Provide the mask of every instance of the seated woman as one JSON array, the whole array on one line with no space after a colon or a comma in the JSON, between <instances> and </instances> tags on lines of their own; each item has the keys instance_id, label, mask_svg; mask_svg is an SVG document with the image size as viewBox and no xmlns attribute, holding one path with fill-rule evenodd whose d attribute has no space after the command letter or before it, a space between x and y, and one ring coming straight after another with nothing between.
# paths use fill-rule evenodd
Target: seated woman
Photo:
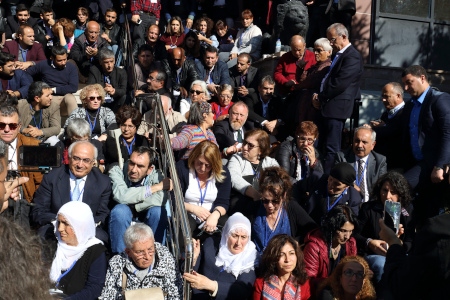
<instances>
[{"instance_id":1,"label":"seated woman","mask_svg":"<svg viewBox=\"0 0 450 300\"><path fill-rule=\"evenodd\" d=\"M148 225L141 223L137 223L127 228L123 237L126 247L124 252L111 258L106 276L106 281L99 299L107 300L112 299L122 300L126 298L123 292L139 289L158 287L166 294L165 299L182 300L182 281L173 257L168 248L155 241L153 233L151 229Z\"/></svg>"},{"instance_id":2,"label":"seated woman","mask_svg":"<svg viewBox=\"0 0 450 300\"><path fill-rule=\"evenodd\" d=\"M125 163L130 157L133 150L141 146L151 147L150 146L147 139L145 136L137 134L137 129L141 125L142 115L136 108L126 105L120 107L116 114L116 123L119 125L121 133L118 145L115 138L109 135L106 140L104 146L105 163L108 169L108 165L118 162L121 156ZM119 148L120 150L120 157L119 154Z\"/></svg>"},{"instance_id":3,"label":"seated woman","mask_svg":"<svg viewBox=\"0 0 450 300\"><path fill-rule=\"evenodd\" d=\"M348 255L356 255L357 251L356 240L352 237L352 233L357 223L356 217L352 212L350 208L344 205L337 205L325 215L320 228L312 230L305 238L304 254L307 274L312 280L312 287L316 288L316 284L328 277L335 268L341 259Z\"/></svg>"},{"instance_id":4,"label":"seated woman","mask_svg":"<svg viewBox=\"0 0 450 300\"><path fill-rule=\"evenodd\" d=\"M380 238L379 233L381 229L379 225L379 219L383 218L384 214L384 205L386 200L390 200L396 202L400 202L402 209L400 217L400 221L401 227L398 233L399 238L403 241L403 246L407 252L411 249L412 240L415 232L415 227L411 221L412 217L413 207L411 203L411 195L408 183L404 176L394 171L390 171L379 178L373 188L370 201L362 204L358 217L359 225L354 235L358 246L359 254L364 256L374 274L375 283L378 283L381 279L386 258L387 248L387 243Z\"/></svg>"},{"instance_id":5,"label":"seated woman","mask_svg":"<svg viewBox=\"0 0 450 300\"><path fill-rule=\"evenodd\" d=\"M196 80L192 82L189 93L190 96L180 101L180 112L187 120L189 117L189 111L192 104L193 103L201 101L206 101L210 99L210 95L207 89L207 86L205 82L201 80Z\"/></svg>"},{"instance_id":6,"label":"seated woman","mask_svg":"<svg viewBox=\"0 0 450 300\"><path fill-rule=\"evenodd\" d=\"M175 16L170 19L169 23L170 25L166 27L166 32L159 39L165 43L166 50L170 50L181 46L183 43L185 36L184 29L182 23L181 18L177 16Z\"/></svg>"},{"instance_id":7,"label":"seated woman","mask_svg":"<svg viewBox=\"0 0 450 300\"><path fill-rule=\"evenodd\" d=\"M68 19L64 18L59 18L56 22L54 26L52 27L52 31L54 35L54 45L58 45L65 47L69 53L75 41L76 35L75 37L74 31L75 33L75 26L73 22Z\"/></svg>"},{"instance_id":8,"label":"seated woman","mask_svg":"<svg viewBox=\"0 0 450 300\"><path fill-rule=\"evenodd\" d=\"M183 276L191 285L193 289L193 300L205 299L209 299L213 298L217 300L234 299L247 299L251 296L253 284L256 278L254 269L257 264L258 256L255 246L251 240L251 233L250 222L245 216L240 213L236 213L227 220L221 236L219 244L219 238L211 237L207 238L200 249L200 242L194 239L194 271L191 273L185 273Z\"/></svg>"},{"instance_id":9,"label":"seated woman","mask_svg":"<svg viewBox=\"0 0 450 300\"><path fill-rule=\"evenodd\" d=\"M210 18L206 17L200 17L196 22L194 26L194 28L197 32L198 38L200 42L201 47L205 48L208 44L216 48L218 48L219 43L216 36L211 33L214 25L214 23Z\"/></svg>"},{"instance_id":10,"label":"seated woman","mask_svg":"<svg viewBox=\"0 0 450 300\"><path fill-rule=\"evenodd\" d=\"M259 191L261 195L261 201L258 203L254 220L252 224L252 236L257 249L261 253L266 248L272 238L279 234L286 234L295 238L298 242L302 242L308 232L318 226L297 202L290 199L291 188L292 186L288 175L281 167L268 167L262 171L259 183Z\"/></svg>"},{"instance_id":11,"label":"seated woman","mask_svg":"<svg viewBox=\"0 0 450 300\"><path fill-rule=\"evenodd\" d=\"M185 50L185 55L187 59L195 60L197 59L201 59L200 54L200 43L198 35L193 31L189 31L186 35L183 43L181 47Z\"/></svg>"},{"instance_id":12,"label":"seated woman","mask_svg":"<svg viewBox=\"0 0 450 300\"><path fill-rule=\"evenodd\" d=\"M87 24L89 20L89 12L87 8L83 7L79 7L77 11L77 15L75 20L73 20L75 27L78 30L82 33L86 30ZM78 37L78 36L79 35L75 36Z\"/></svg>"},{"instance_id":13,"label":"seated woman","mask_svg":"<svg viewBox=\"0 0 450 300\"><path fill-rule=\"evenodd\" d=\"M337 205L345 205L351 208L354 215L358 215L359 208L362 202L362 195L353 187L356 177L356 173L352 165L345 163L339 163L334 166L330 172L330 175L324 175L318 179L315 175L309 184L311 187L309 191L309 197L306 201L306 203L300 203L311 217L319 224L324 215ZM297 184L297 191L300 188Z\"/></svg>"},{"instance_id":14,"label":"seated woman","mask_svg":"<svg viewBox=\"0 0 450 300\"><path fill-rule=\"evenodd\" d=\"M88 85L83 88L80 93L80 98L83 107L74 110L66 121L64 127L66 130L69 120L76 118L86 119L88 122L91 129L91 137L102 142L106 141L107 135L106 129L112 124L115 123L115 116L112 110L101 105L105 102L105 92L103 88L100 84L91 84L93 85Z\"/></svg>"},{"instance_id":15,"label":"seated woman","mask_svg":"<svg viewBox=\"0 0 450 300\"><path fill-rule=\"evenodd\" d=\"M320 291L317 300L344 300L348 299L369 300L376 300L376 294L371 282L371 272L367 263L364 259L358 256L347 256L341 260L330 276L330 277L325 280L324 285Z\"/></svg>"},{"instance_id":16,"label":"seated woman","mask_svg":"<svg viewBox=\"0 0 450 300\"><path fill-rule=\"evenodd\" d=\"M219 103L214 102L213 104L212 102L212 110L214 114L214 120L219 121L221 121L228 117L228 113L229 109L233 104L232 100L233 96L233 87L228 84L224 84L220 86L219 93L219 98L218 96Z\"/></svg>"},{"instance_id":17,"label":"seated woman","mask_svg":"<svg viewBox=\"0 0 450 300\"><path fill-rule=\"evenodd\" d=\"M253 201L258 201L261 197L259 192L258 181L262 170L268 167L275 166L279 166L276 160L268 156L270 152L270 142L268 134L263 129L254 129L249 131L245 132L245 137L243 143L242 152L234 154L230 159L227 165L232 175L231 180L232 185L235 195L232 199L230 205L230 213L239 212L246 214L251 213L254 207Z\"/></svg>"},{"instance_id":18,"label":"seated woman","mask_svg":"<svg viewBox=\"0 0 450 300\"><path fill-rule=\"evenodd\" d=\"M55 227L55 233L58 243L57 250L51 266L50 275L51 281L55 283L55 288L61 291L72 299L96 299L100 296L105 280L107 261L105 253L106 249L101 241L95 237L96 227L91 209L86 203L77 201L70 201L63 205L58 212Z\"/></svg>"},{"instance_id":19,"label":"seated woman","mask_svg":"<svg viewBox=\"0 0 450 300\"><path fill-rule=\"evenodd\" d=\"M273 237L270 241L262 256L260 268L261 272L261 276L257 278L254 285L253 300L286 299L309 299L311 295L308 277L305 270L305 266L303 254L297 241L286 234L280 234Z\"/></svg>"},{"instance_id":20,"label":"seated woman","mask_svg":"<svg viewBox=\"0 0 450 300\"><path fill-rule=\"evenodd\" d=\"M204 140L210 141L217 145L216 139L211 129L214 123L213 114L209 103L202 101L200 102L196 102L191 106L188 121L188 125L183 126L181 132L175 137L171 139L171 145L173 150L183 150L184 152L181 157L181 159L188 159L191 152L198 143Z\"/></svg>"},{"instance_id":21,"label":"seated woman","mask_svg":"<svg viewBox=\"0 0 450 300\"><path fill-rule=\"evenodd\" d=\"M220 152L217 145L206 140L199 143L193 150L188 160L181 160L176 164L177 172L183 194L185 198L185 209L190 215L189 219L191 231L198 233L202 230L208 232L214 232L218 224L223 225L226 221L224 217L229 207L229 199L231 187L231 182L230 175L227 168L222 165ZM197 227L203 223L202 229Z\"/></svg>"},{"instance_id":22,"label":"seated woman","mask_svg":"<svg viewBox=\"0 0 450 300\"><path fill-rule=\"evenodd\" d=\"M218 40L219 44L218 48L219 50L219 59L226 61L228 60L228 56L227 56L222 59L221 58L220 53L223 52L227 53L227 55L231 51L234 46L234 39L236 35L236 30L232 29L229 29L229 28L225 21L221 20L217 20L216 24L215 25L215 34Z\"/></svg>"},{"instance_id":23,"label":"seated woman","mask_svg":"<svg viewBox=\"0 0 450 300\"><path fill-rule=\"evenodd\" d=\"M321 176L323 173L323 168L319 158L319 154L317 150L314 146L314 144L319 134L318 127L313 122L305 121L299 124L296 130L294 138L291 140L287 140L282 143L277 151L276 158L281 167L283 167L293 179L294 182L305 180L314 172Z\"/></svg>"}]
</instances>

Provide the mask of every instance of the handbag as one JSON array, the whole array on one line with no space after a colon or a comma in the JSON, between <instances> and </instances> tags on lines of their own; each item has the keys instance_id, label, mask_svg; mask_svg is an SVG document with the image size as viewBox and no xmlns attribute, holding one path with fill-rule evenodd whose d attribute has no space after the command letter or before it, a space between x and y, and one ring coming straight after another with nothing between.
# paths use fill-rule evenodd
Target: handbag
<instances>
[{"instance_id":1,"label":"handbag","mask_svg":"<svg viewBox=\"0 0 450 300\"><path fill-rule=\"evenodd\" d=\"M124 294L124 298L127 300L143 300L147 299L158 300L164 300L164 295L163 290L159 287L145 288L125 291L126 287L127 276L125 272L123 270L122 275L122 291Z\"/></svg>"}]
</instances>

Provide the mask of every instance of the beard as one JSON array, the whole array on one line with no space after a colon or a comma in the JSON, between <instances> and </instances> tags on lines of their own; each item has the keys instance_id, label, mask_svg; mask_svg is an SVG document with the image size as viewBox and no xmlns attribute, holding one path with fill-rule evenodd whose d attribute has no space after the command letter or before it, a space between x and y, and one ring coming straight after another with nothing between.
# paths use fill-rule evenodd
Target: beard
<instances>
[{"instance_id":1,"label":"beard","mask_svg":"<svg viewBox=\"0 0 450 300\"><path fill-rule=\"evenodd\" d=\"M232 129L236 131L237 130L239 130L242 126L242 124L238 121L230 121L230 125Z\"/></svg>"}]
</instances>

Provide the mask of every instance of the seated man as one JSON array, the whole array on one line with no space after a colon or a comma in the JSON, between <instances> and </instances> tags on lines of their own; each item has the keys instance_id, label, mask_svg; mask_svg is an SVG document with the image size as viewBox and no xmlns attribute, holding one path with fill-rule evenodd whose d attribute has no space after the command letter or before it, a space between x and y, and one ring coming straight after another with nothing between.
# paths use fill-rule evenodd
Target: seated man
<instances>
[{"instance_id":1,"label":"seated man","mask_svg":"<svg viewBox=\"0 0 450 300\"><path fill-rule=\"evenodd\" d=\"M153 156L150 149L144 146L140 146L133 151L123 170L118 166L115 166L108 172L112 182L113 194L113 198L118 204L112 209L109 224L109 230L111 241L111 249L113 253L120 253L124 251L126 246L123 240L123 236L126 230L130 225L132 221L137 221L144 222L154 230L155 234L155 240L164 243L165 237L165 230L167 226L167 212L165 206L169 197L165 191L172 191L172 181L168 178L164 178L162 173L153 165ZM124 177L124 170L128 174Z\"/></svg>"},{"instance_id":2,"label":"seated man","mask_svg":"<svg viewBox=\"0 0 450 300\"><path fill-rule=\"evenodd\" d=\"M61 124L60 109L58 104L52 101L52 90L50 86L41 81L31 83L28 94L28 98L19 100L18 107L22 134L36 138L42 141L44 141L50 137L59 135L61 128Z\"/></svg>"},{"instance_id":3,"label":"seated man","mask_svg":"<svg viewBox=\"0 0 450 300\"><path fill-rule=\"evenodd\" d=\"M109 47L113 52L115 56L116 60L116 66L119 66L121 61L121 55L119 56L120 49L119 49L121 41L122 35L122 29L120 25L116 23L117 17L117 12L112 8L108 8L105 13L104 20L105 20L103 24L101 24L101 37L109 43L110 47Z\"/></svg>"},{"instance_id":4,"label":"seated man","mask_svg":"<svg viewBox=\"0 0 450 300\"><path fill-rule=\"evenodd\" d=\"M159 68L155 68L150 70L149 76L147 80L147 84L145 84L135 91L135 97L145 93L157 93L161 95L168 94L168 92L165 87L165 83L167 79L167 75L165 71ZM150 110L150 107L143 101L138 98L137 102L137 106L140 111L144 114L146 112Z\"/></svg>"},{"instance_id":5,"label":"seated man","mask_svg":"<svg viewBox=\"0 0 450 300\"><path fill-rule=\"evenodd\" d=\"M38 235L45 240L55 238L54 234L54 230L52 222L55 218L61 206L70 201L82 201L89 205L92 211L96 225L96 237L106 243L108 242L108 235L102 228L105 221L109 213L108 205L111 192L111 182L109 177L101 173L99 169L94 167L94 163L97 158L97 150L94 145L87 141L78 141L70 145L68 153L69 155L69 165L65 165L54 169L44 176L42 183L36 193L34 201L35 205L32 210L31 214L31 218L33 222L40 226L38 230Z\"/></svg>"},{"instance_id":6,"label":"seated man","mask_svg":"<svg viewBox=\"0 0 450 300\"><path fill-rule=\"evenodd\" d=\"M360 127L355 129L352 148L344 152L336 152L335 163L346 162L354 166L356 173L355 189L359 190L362 196L363 202L368 202L372 188L375 184L380 176L386 173L387 171L386 157L373 151L376 141L376 133L370 128L364 127Z\"/></svg>"},{"instance_id":7,"label":"seated man","mask_svg":"<svg viewBox=\"0 0 450 300\"><path fill-rule=\"evenodd\" d=\"M167 59L168 55L167 51L165 47L165 43L160 40L159 37L160 31L158 25L151 25L148 29L146 39L139 39L133 42L133 56L136 57L139 48L143 45L148 45L150 48L153 55L155 61L161 62Z\"/></svg>"},{"instance_id":8,"label":"seated man","mask_svg":"<svg viewBox=\"0 0 450 300\"><path fill-rule=\"evenodd\" d=\"M229 71L226 63L223 62L218 59L218 52L217 48L208 45L205 49L205 53L202 60L195 61L197 73L201 80L204 80L207 84L208 91L214 95L218 95L218 86L225 84L230 84L231 80L230 81Z\"/></svg>"},{"instance_id":9,"label":"seated man","mask_svg":"<svg viewBox=\"0 0 450 300\"><path fill-rule=\"evenodd\" d=\"M13 54L16 58L15 68L25 70L40 61L46 60L46 57L43 48L41 44L35 42L35 37L34 30L30 26L26 25L21 25L17 32L17 36L16 40L6 41L2 50L2 52Z\"/></svg>"},{"instance_id":10,"label":"seated man","mask_svg":"<svg viewBox=\"0 0 450 300\"><path fill-rule=\"evenodd\" d=\"M176 136L181 130L184 125L186 125L187 120L180 112L173 110L172 106L172 102L171 98L165 95L161 95L160 97L168 128L169 132L169 137L172 138ZM154 120L154 111L147 111L143 116L141 124L138 129L137 133L145 136L150 139L150 133L153 132L151 124L160 123Z\"/></svg>"},{"instance_id":11,"label":"seated man","mask_svg":"<svg viewBox=\"0 0 450 300\"><path fill-rule=\"evenodd\" d=\"M52 89L53 93L53 97L52 101L60 105L60 112L61 116L69 116L71 112L77 108L77 101L73 94L77 92L78 88L78 73L76 67L72 63L67 64L67 50L62 46L56 45L52 47L51 56L50 60L42 61L27 69L27 73L36 79L40 78L44 82L48 84Z\"/></svg>"},{"instance_id":12,"label":"seated man","mask_svg":"<svg viewBox=\"0 0 450 300\"><path fill-rule=\"evenodd\" d=\"M230 69L231 84L234 88L234 92L233 101L241 100L248 95L255 93L257 88L259 76L257 68L251 66L252 60L251 56L246 53L240 53L237 58L237 64Z\"/></svg>"},{"instance_id":13,"label":"seated man","mask_svg":"<svg viewBox=\"0 0 450 300\"><path fill-rule=\"evenodd\" d=\"M15 10L16 12L15 16L8 16L5 27L5 33L6 39L16 39L17 37L16 35L17 31L21 25L28 25L34 29L36 35L36 39L39 43L44 44L45 42L45 38L43 34L38 34L37 25L38 19L30 17L30 12L26 5L22 3L17 5Z\"/></svg>"},{"instance_id":14,"label":"seated man","mask_svg":"<svg viewBox=\"0 0 450 300\"><path fill-rule=\"evenodd\" d=\"M52 7L47 5L48 6L43 6L40 10L40 21L39 19L35 28L37 34L45 37L46 44L42 44L42 45L47 56L51 51L52 46L53 48L54 34L51 27L55 25L55 20L53 11Z\"/></svg>"},{"instance_id":15,"label":"seated man","mask_svg":"<svg viewBox=\"0 0 450 300\"><path fill-rule=\"evenodd\" d=\"M182 281L180 273L177 269L174 258L170 252L166 247L155 241L154 235L150 227L140 222L129 227L125 232L123 239L126 245L125 252L114 256L109 262L105 283L102 293L99 299L105 300L122 298L123 288L125 286L127 290L132 290L155 287L160 287L168 299L182 299Z\"/></svg>"},{"instance_id":16,"label":"seated man","mask_svg":"<svg viewBox=\"0 0 450 300\"><path fill-rule=\"evenodd\" d=\"M137 60L135 60L134 69L136 75L136 79L131 76L128 77L128 86L136 91L140 87L146 84L146 82L149 76L150 70L155 68L153 53L150 46L144 44L138 49L137 54ZM129 65L128 74L133 74L132 66Z\"/></svg>"},{"instance_id":17,"label":"seated man","mask_svg":"<svg viewBox=\"0 0 450 300\"><path fill-rule=\"evenodd\" d=\"M247 106L243 101L238 101L231 106L229 110L229 118L216 123L213 128L213 131L219 146L220 151L222 151L224 157L229 158L234 154L240 152L242 145L245 132L244 125L246 123L249 111Z\"/></svg>"},{"instance_id":18,"label":"seated man","mask_svg":"<svg viewBox=\"0 0 450 300\"><path fill-rule=\"evenodd\" d=\"M77 38L76 38L70 52L69 58L74 60L78 68L80 75L86 78L79 78L82 83L86 82L87 76L88 78L90 68L98 62L98 54L100 50L109 46L109 45L103 38L99 36L100 30L100 25L94 21L90 21L87 24L86 31Z\"/></svg>"},{"instance_id":19,"label":"seated man","mask_svg":"<svg viewBox=\"0 0 450 300\"><path fill-rule=\"evenodd\" d=\"M32 77L24 71L19 69L15 70L15 61L14 63L15 56L11 54L0 52L0 78L1 82L0 91L6 91L10 96L14 96L18 98L27 98L28 93L28 89L32 81Z\"/></svg>"},{"instance_id":20,"label":"seated man","mask_svg":"<svg viewBox=\"0 0 450 300\"><path fill-rule=\"evenodd\" d=\"M94 66L90 68L87 84L93 84L98 83L105 89L105 102L104 106L108 107L114 111L117 111L119 107L123 105L126 99L127 79L127 74L125 70L117 67L115 67L115 56L112 50L106 49L101 49L98 54L100 67Z\"/></svg>"}]
</instances>

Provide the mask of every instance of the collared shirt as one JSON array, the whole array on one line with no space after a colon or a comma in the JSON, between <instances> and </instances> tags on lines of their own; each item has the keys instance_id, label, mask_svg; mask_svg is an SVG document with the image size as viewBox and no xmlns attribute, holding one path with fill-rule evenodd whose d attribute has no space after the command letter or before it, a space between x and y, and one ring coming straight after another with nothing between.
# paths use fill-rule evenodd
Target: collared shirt
<instances>
[{"instance_id":1,"label":"collared shirt","mask_svg":"<svg viewBox=\"0 0 450 300\"><path fill-rule=\"evenodd\" d=\"M18 156L16 152L17 150L17 138L16 138L9 144L8 149L8 170L18 170L17 156Z\"/></svg>"},{"instance_id":2,"label":"collared shirt","mask_svg":"<svg viewBox=\"0 0 450 300\"><path fill-rule=\"evenodd\" d=\"M27 55L28 49L23 49L19 44L19 49L18 58L17 56L18 61L22 62L26 62L27 61L26 57Z\"/></svg>"},{"instance_id":3,"label":"collared shirt","mask_svg":"<svg viewBox=\"0 0 450 300\"><path fill-rule=\"evenodd\" d=\"M211 76L213 71L215 67L215 65L213 65L211 69L205 69L207 77L205 78L205 82L208 84L214 83L213 80L213 78Z\"/></svg>"},{"instance_id":4,"label":"collared shirt","mask_svg":"<svg viewBox=\"0 0 450 300\"><path fill-rule=\"evenodd\" d=\"M431 87L429 87L417 98L412 98L411 100L414 105L411 112L409 124L410 142L412 150L412 154L417 161L421 161L423 159L423 155L421 149L423 142L424 141L420 141L419 136L419 120L421 108L426 95Z\"/></svg>"},{"instance_id":5,"label":"collared shirt","mask_svg":"<svg viewBox=\"0 0 450 300\"><path fill-rule=\"evenodd\" d=\"M233 132L234 140L237 141L238 139L238 133L240 130L241 134L243 140L244 138L244 134L242 126L241 128Z\"/></svg>"},{"instance_id":6,"label":"collared shirt","mask_svg":"<svg viewBox=\"0 0 450 300\"><path fill-rule=\"evenodd\" d=\"M70 193L72 196L75 187L76 185L76 181L77 179L81 179L81 182L80 182L78 187L80 191L80 196L78 199L74 199L72 200L79 201L83 201L84 189L87 177L87 175L81 178L76 178L74 174L70 171L69 170L70 178Z\"/></svg>"},{"instance_id":7,"label":"collared shirt","mask_svg":"<svg viewBox=\"0 0 450 300\"><path fill-rule=\"evenodd\" d=\"M263 113L263 117L266 118L267 118L268 111L268 107L271 100L270 100L266 103L265 104L261 97L260 95L260 100L262 104Z\"/></svg>"},{"instance_id":8,"label":"collared shirt","mask_svg":"<svg viewBox=\"0 0 450 300\"><path fill-rule=\"evenodd\" d=\"M390 119L394 117L405 105L405 102L402 102L395 107L388 111L388 119Z\"/></svg>"},{"instance_id":9,"label":"collared shirt","mask_svg":"<svg viewBox=\"0 0 450 300\"><path fill-rule=\"evenodd\" d=\"M364 180L365 192L363 200L363 202L367 202L369 199L369 193L367 177L367 163L369 155L362 158L360 158L359 157L355 155L355 160L354 167L356 172L357 180L358 178L359 172L358 167L359 169L359 160L363 159L362 160L364 161L363 170L363 179L361 180ZM358 184L360 184L359 181Z\"/></svg>"}]
</instances>

